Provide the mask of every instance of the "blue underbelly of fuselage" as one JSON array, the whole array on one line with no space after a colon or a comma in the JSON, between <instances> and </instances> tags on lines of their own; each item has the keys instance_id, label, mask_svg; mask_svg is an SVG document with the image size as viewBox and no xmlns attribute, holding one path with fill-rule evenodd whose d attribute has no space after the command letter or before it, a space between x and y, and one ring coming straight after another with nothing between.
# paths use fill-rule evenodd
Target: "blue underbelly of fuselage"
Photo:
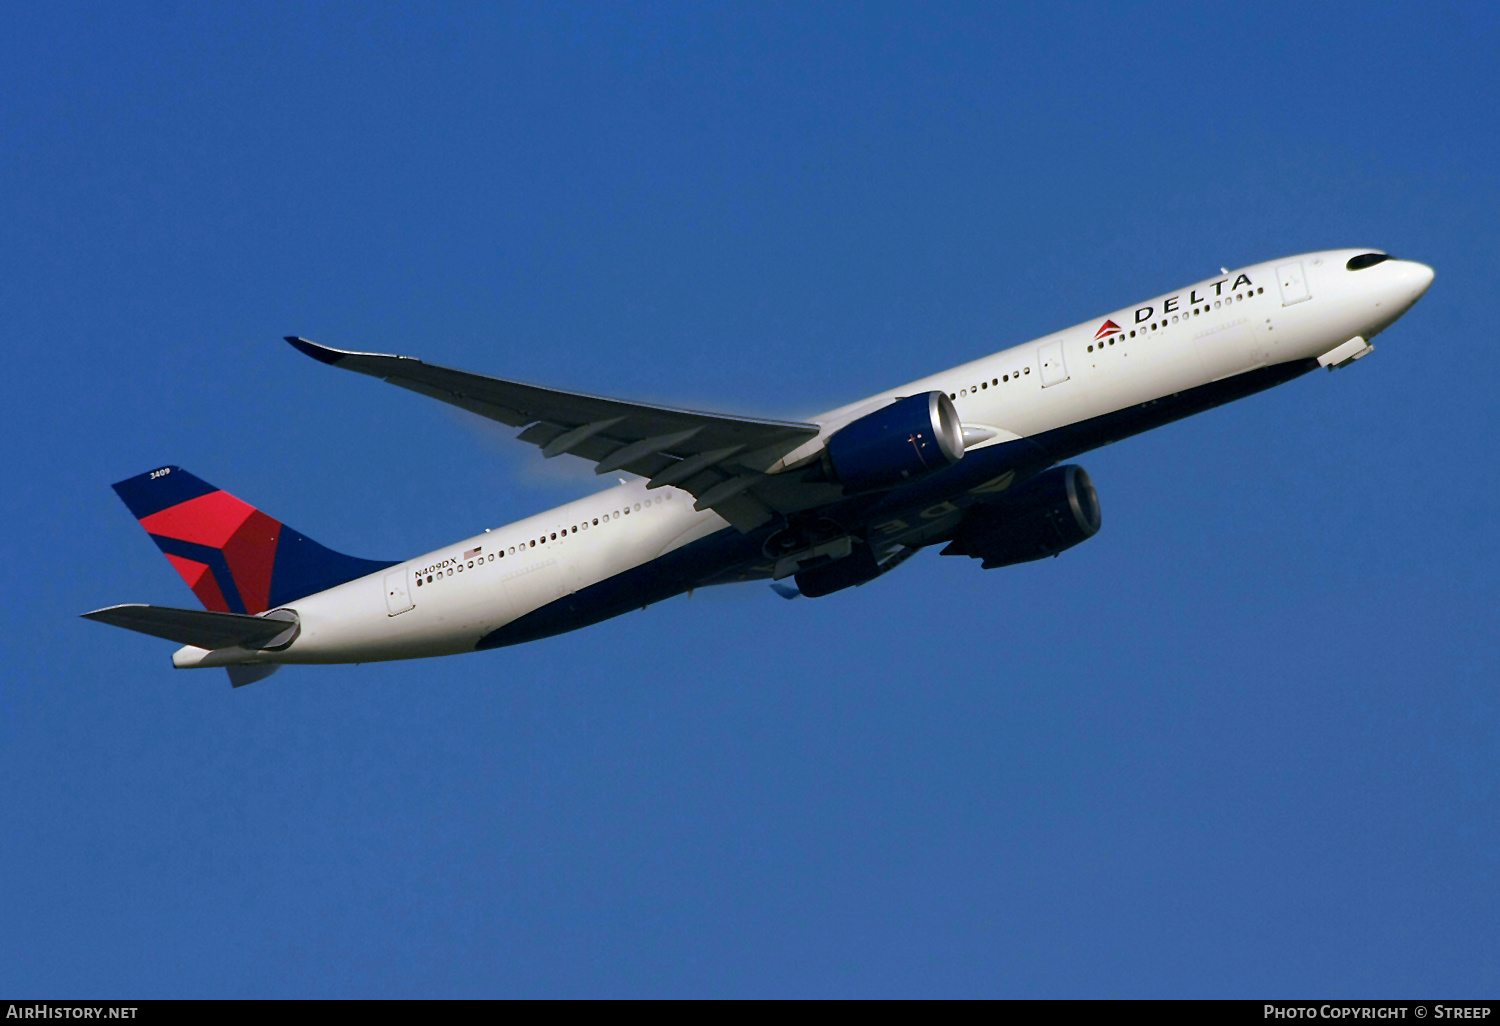
<instances>
[{"instance_id":1,"label":"blue underbelly of fuselage","mask_svg":"<svg viewBox=\"0 0 1500 1026\"><path fill-rule=\"evenodd\" d=\"M878 494L852 497L818 512L859 536L873 523L950 502L960 508L981 503L989 495L972 491L1011 472L1016 483L1082 453L1290 381L1318 367L1317 361L1309 359L1265 367L1025 438L975 449L949 468L907 486ZM764 545L785 524L775 521L746 535L730 527L554 601L482 637L475 649L499 648L560 634L660 602L700 586L768 578Z\"/></svg>"}]
</instances>

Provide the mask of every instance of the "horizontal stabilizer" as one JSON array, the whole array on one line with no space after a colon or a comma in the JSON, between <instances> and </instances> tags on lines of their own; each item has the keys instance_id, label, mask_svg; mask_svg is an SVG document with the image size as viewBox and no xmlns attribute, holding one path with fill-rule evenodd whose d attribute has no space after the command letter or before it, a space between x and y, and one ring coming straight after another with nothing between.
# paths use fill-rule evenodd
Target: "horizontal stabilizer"
<instances>
[{"instance_id":1,"label":"horizontal stabilizer","mask_svg":"<svg viewBox=\"0 0 1500 1026\"><path fill-rule=\"evenodd\" d=\"M210 650L239 646L249 649L262 649L289 642L299 628L297 620L277 619L229 613L193 610L143 604L121 604L82 614L86 618L187 645Z\"/></svg>"},{"instance_id":2,"label":"horizontal stabilizer","mask_svg":"<svg viewBox=\"0 0 1500 1026\"><path fill-rule=\"evenodd\" d=\"M279 664L269 663L267 664L254 664L232 665L226 668L231 685L236 688L265 679L280 669Z\"/></svg>"}]
</instances>

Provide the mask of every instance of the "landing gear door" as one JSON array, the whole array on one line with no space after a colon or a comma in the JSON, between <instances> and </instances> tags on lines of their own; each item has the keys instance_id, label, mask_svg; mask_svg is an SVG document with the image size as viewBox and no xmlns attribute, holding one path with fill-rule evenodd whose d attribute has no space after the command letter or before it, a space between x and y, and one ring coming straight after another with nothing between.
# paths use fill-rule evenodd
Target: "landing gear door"
<instances>
[{"instance_id":1,"label":"landing gear door","mask_svg":"<svg viewBox=\"0 0 1500 1026\"><path fill-rule=\"evenodd\" d=\"M404 568L387 574L384 579L388 615L394 616L412 609L414 605L411 596L408 570Z\"/></svg>"},{"instance_id":2,"label":"landing gear door","mask_svg":"<svg viewBox=\"0 0 1500 1026\"><path fill-rule=\"evenodd\" d=\"M1284 307L1305 301L1311 298L1304 268L1300 261L1279 265L1276 272L1279 288Z\"/></svg>"},{"instance_id":3,"label":"landing gear door","mask_svg":"<svg viewBox=\"0 0 1500 1026\"><path fill-rule=\"evenodd\" d=\"M1068 380L1069 376L1065 366L1063 355L1063 345L1061 341L1056 341L1043 346L1039 350L1039 358L1042 388L1048 387Z\"/></svg>"}]
</instances>

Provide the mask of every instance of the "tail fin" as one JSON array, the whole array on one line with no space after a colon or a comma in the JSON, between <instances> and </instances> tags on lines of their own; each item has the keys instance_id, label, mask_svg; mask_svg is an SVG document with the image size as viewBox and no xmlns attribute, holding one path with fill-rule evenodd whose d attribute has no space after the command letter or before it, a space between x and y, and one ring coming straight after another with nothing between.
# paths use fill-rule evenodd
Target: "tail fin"
<instances>
[{"instance_id":1,"label":"tail fin","mask_svg":"<svg viewBox=\"0 0 1500 1026\"><path fill-rule=\"evenodd\" d=\"M172 465L142 474L112 486L208 611L256 614L391 566L392 562L360 559L334 552L235 497Z\"/></svg>"}]
</instances>

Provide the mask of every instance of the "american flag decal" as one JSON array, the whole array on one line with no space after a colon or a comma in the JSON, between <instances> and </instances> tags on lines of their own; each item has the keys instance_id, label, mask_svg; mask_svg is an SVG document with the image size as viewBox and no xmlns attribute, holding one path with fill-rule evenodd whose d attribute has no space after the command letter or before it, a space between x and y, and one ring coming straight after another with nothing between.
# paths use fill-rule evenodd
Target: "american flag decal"
<instances>
[{"instance_id":1,"label":"american flag decal","mask_svg":"<svg viewBox=\"0 0 1500 1026\"><path fill-rule=\"evenodd\" d=\"M482 550L482 546L465 551L463 558L466 559L470 559L479 555Z\"/></svg>"}]
</instances>

